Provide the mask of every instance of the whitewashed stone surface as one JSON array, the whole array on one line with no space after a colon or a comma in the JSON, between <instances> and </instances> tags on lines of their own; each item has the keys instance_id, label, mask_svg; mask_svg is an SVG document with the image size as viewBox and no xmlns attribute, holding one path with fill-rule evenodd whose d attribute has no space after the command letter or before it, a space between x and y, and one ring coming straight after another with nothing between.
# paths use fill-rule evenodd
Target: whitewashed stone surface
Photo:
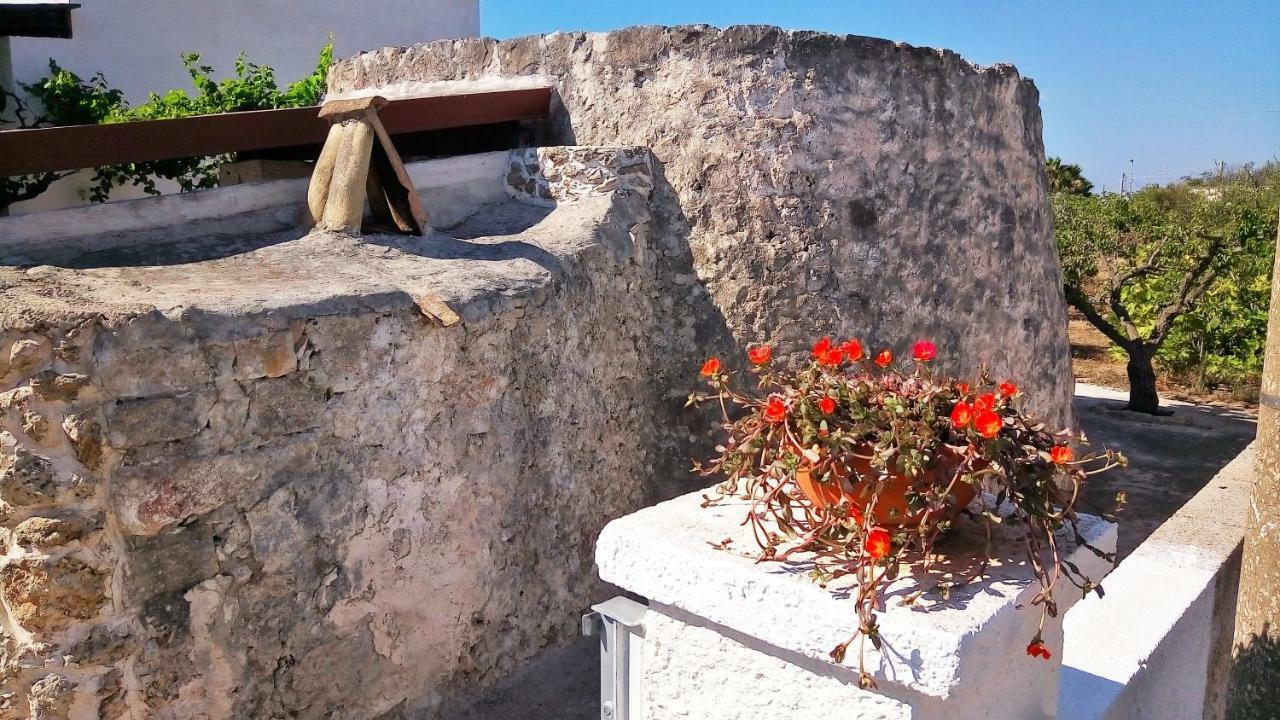
<instances>
[{"instance_id":1,"label":"whitewashed stone surface","mask_svg":"<svg viewBox=\"0 0 1280 720\"><path fill-rule=\"evenodd\" d=\"M831 662L828 652L849 638L857 626L851 601L841 594L851 580L822 587L805 576L806 564L756 563L751 529L742 525L749 503L731 498L702 508L706 492L699 491L647 508L609 523L597 542L597 561L602 579L649 599L660 612L712 627L761 651L800 663L817 662L816 667L856 687L857 644L852 644L842 667ZM868 665L883 694L909 704L920 718L969 718L997 697L999 707L984 714L993 718L1051 717L1056 710L1058 673L1061 661L1061 619L1049 622L1044 636L1055 657L1050 663L1027 657L1024 650L1039 623L1039 610L1027 604L1038 589L1023 558L1021 541L1002 526L994 534L995 563L982 583L954 592L951 600L923 598L916 606L902 606L898 598L935 582L907 572L890 586L887 605L879 615L886 651L879 654L868 643ZM939 545L939 551L957 560L974 557L983 546L982 531L976 524L961 521L954 534ZM1075 546L1064 532L1059 538L1064 557L1095 579L1103 578L1111 565L1087 549ZM1117 526L1095 517L1081 516L1080 535L1102 552L1114 552ZM1078 590L1064 585L1055 595L1064 614L1081 597ZM963 567L963 562L943 563L936 569ZM730 538L729 551L712 546ZM852 694L849 708L858 707L857 694Z\"/></svg>"}]
</instances>

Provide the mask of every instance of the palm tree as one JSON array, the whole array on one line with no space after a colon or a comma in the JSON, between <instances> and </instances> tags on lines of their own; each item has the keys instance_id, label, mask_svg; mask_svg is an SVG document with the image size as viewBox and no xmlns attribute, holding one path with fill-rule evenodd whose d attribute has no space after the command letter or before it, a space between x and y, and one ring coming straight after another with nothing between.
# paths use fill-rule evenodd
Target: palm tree
<instances>
[{"instance_id":1,"label":"palm tree","mask_svg":"<svg viewBox=\"0 0 1280 720\"><path fill-rule=\"evenodd\" d=\"M1090 195L1094 185L1083 177L1081 166L1074 164L1064 164L1060 157L1049 157L1046 162L1046 172L1051 193L1066 193L1078 195Z\"/></svg>"}]
</instances>

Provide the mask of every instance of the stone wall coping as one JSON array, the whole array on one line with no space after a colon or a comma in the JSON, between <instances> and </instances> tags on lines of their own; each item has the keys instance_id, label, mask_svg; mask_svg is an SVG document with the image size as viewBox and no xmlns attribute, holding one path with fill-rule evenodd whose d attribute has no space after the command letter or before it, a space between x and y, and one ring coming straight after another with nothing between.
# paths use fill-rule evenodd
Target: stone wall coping
<instances>
[{"instance_id":1,"label":"stone wall coping","mask_svg":"<svg viewBox=\"0 0 1280 720\"><path fill-rule=\"evenodd\" d=\"M841 596L848 583L821 587L806 576L803 564L757 564L750 529L742 525L748 502L735 498L702 508L707 491L697 491L637 512L606 525L597 543L597 563L602 579L663 605L673 607L790 652L831 663L828 652L856 630L852 601ZM999 635L1011 658L1024 655L1025 646L1040 614L1030 606L1014 612L1015 606L1028 603L1039 587L1030 584L1031 575L1023 566L1021 541L1002 526L993 535L995 557L1013 558L1013 562L995 563L977 591L955 591L951 601L918 601L929 608L901 606L896 600L927 582L906 572L891 588L888 605L879 615L887 652L881 655L868 647L868 667L878 678L929 696L946 699L979 662L989 674L991 665L1005 658L992 657L993 637ZM960 558L982 546L982 531L977 524L961 520L942 548ZM1093 516L1081 516L1080 531L1085 540L1107 552L1115 549L1116 526ZM1063 555L1096 579L1109 570L1109 564L1086 549L1067 542ZM1064 610L1079 594L1063 591L1057 599ZM845 668L857 668L856 642L845 659ZM730 538L729 551L712 546ZM980 633L983 651L974 647Z\"/></svg>"},{"instance_id":2,"label":"stone wall coping","mask_svg":"<svg viewBox=\"0 0 1280 720\"><path fill-rule=\"evenodd\" d=\"M1065 618L1064 672L1059 711L1061 720L1080 720L1108 717L1121 704L1140 708L1152 702L1164 706L1168 713L1145 707L1156 718L1200 717L1210 670L1215 617L1215 591L1227 574L1243 539L1256 456L1256 446L1251 444L1217 474L1208 484L1118 565L1105 581L1105 599L1092 596L1077 605ZM1146 687L1143 677L1166 679L1168 692ZM1190 691L1185 703L1172 693ZM1234 594L1234 585L1222 590Z\"/></svg>"}]
</instances>

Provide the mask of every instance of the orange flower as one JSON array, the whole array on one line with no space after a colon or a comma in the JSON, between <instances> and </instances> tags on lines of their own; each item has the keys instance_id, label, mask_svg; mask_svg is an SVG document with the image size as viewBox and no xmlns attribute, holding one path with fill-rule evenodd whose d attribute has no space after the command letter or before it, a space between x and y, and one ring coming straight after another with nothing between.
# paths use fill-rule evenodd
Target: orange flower
<instances>
[{"instance_id":1,"label":"orange flower","mask_svg":"<svg viewBox=\"0 0 1280 720\"><path fill-rule=\"evenodd\" d=\"M864 549L867 555L874 559L881 559L887 556L890 552L892 548L892 539L890 533L886 530L882 528L876 527L869 532L864 542Z\"/></svg>"},{"instance_id":2,"label":"orange flower","mask_svg":"<svg viewBox=\"0 0 1280 720\"><path fill-rule=\"evenodd\" d=\"M818 406L821 411L826 414L830 414L834 412L836 408L836 401L829 397L825 396L818 401Z\"/></svg>"},{"instance_id":3,"label":"orange flower","mask_svg":"<svg viewBox=\"0 0 1280 720\"><path fill-rule=\"evenodd\" d=\"M955 384L955 388L958 393L963 396L967 396L970 391L970 385L965 382L957 381Z\"/></svg>"},{"instance_id":4,"label":"orange flower","mask_svg":"<svg viewBox=\"0 0 1280 720\"><path fill-rule=\"evenodd\" d=\"M1017 385L1010 381L1007 380L999 384L999 389L1001 394L1006 397L1012 397L1017 394L1018 390Z\"/></svg>"},{"instance_id":5,"label":"orange flower","mask_svg":"<svg viewBox=\"0 0 1280 720\"><path fill-rule=\"evenodd\" d=\"M1003 425L1003 420L999 415L991 410L983 409L977 411L974 421L974 427L983 437L988 439L995 438L999 433Z\"/></svg>"},{"instance_id":6,"label":"orange flower","mask_svg":"<svg viewBox=\"0 0 1280 720\"><path fill-rule=\"evenodd\" d=\"M835 367L841 364L843 357L842 351L838 348L833 347L826 350L821 355L817 357L817 361L821 365L829 367Z\"/></svg>"},{"instance_id":7,"label":"orange flower","mask_svg":"<svg viewBox=\"0 0 1280 720\"><path fill-rule=\"evenodd\" d=\"M719 359L715 357L711 357L704 362L700 372L704 376L712 376L718 373L721 367L721 363Z\"/></svg>"},{"instance_id":8,"label":"orange flower","mask_svg":"<svg viewBox=\"0 0 1280 720\"><path fill-rule=\"evenodd\" d=\"M923 363L931 361L935 359L937 354L935 343L926 340L922 340L915 343L913 347L913 356L916 361Z\"/></svg>"},{"instance_id":9,"label":"orange flower","mask_svg":"<svg viewBox=\"0 0 1280 720\"><path fill-rule=\"evenodd\" d=\"M973 417L973 411L969 404L962 402L957 402L953 408L950 415L950 419L954 427L958 430L962 430L971 424Z\"/></svg>"},{"instance_id":10,"label":"orange flower","mask_svg":"<svg viewBox=\"0 0 1280 720\"><path fill-rule=\"evenodd\" d=\"M995 397L993 393L986 393L976 398L973 404L973 408L976 412L984 410L990 410L994 409L995 403Z\"/></svg>"},{"instance_id":11,"label":"orange flower","mask_svg":"<svg viewBox=\"0 0 1280 720\"><path fill-rule=\"evenodd\" d=\"M1041 641L1037 640L1029 644L1026 649L1027 655L1033 657L1040 657L1046 660L1051 659L1051 653L1047 646Z\"/></svg>"},{"instance_id":12,"label":"orange flower","mask_svg":"<svg viewBox=\"0 0 1280 720\"><path fill-rule=\"evenodd\" d=\"M847 357L849 361L855 362L863 358L863 348L860 342L855 339L850 339L838 347Z\"/></svg>"},{"instance_id":13,"label":"orange flower","mask_svg":"<svg viewBox=\"0 0 1280 720\"><path fill-rule=\"evenodd\" d=\"M763 413L765 419L769 422L775 423L782 422L786 418L788 411L785 401L779 396L773 395L768 400Z\"/></svg>"},{"instance_id":14,"label":"orange flower","mask_svg":"<svg viewBox=\"0 0 1280 720\"><path fill-rule=\"evenodd\" d=\"M888 367L893 361L893 354L887 349L883 350L875 357L874 361L881 369Z\"/></svg>"},{"instance_id":15,"label":"orange flower","mask_svg":"<svg viewBox=\"0 0 1280 720\"><path fill-rule=\"evenodd\" d=\"M851 506L848 509L848 517L857 525L863 525L864 517L859 508Z\"/></svg>"},{"instance_id":16,"label":"orange flower","mask_svg":"<svg viewBox=\"0 0 1280 720\"><path fill-rule=\"evenodd\" d=\"M1050 450L1050 455L1053 462L1060 465L1069 463L1073 460L1074 454L1072 449L1068 446L1055 446Z\"/></svg>"},{"instance_id":17,"label":"orange flower","mask_svg":"<svg viewBox=\"0 0 1280 720\"><path fill-rule=\"evenodd\" d=\"M768 345L762 345L749 349L747 354L750 361L756 365L761 365L769 363L772 358L772 348Z\"/></svg>"},{"instance_id":18,"label":"orange flower","mask_svg":"<svg viewBox=\"0 0 1280 720\"><path fill-rule=\"evenodd\" d=\"M815 343L812 349L812 357L820 361L832 350L833 346L832 342L829 336L825 336Z\"/></svg>"}]
</instances>

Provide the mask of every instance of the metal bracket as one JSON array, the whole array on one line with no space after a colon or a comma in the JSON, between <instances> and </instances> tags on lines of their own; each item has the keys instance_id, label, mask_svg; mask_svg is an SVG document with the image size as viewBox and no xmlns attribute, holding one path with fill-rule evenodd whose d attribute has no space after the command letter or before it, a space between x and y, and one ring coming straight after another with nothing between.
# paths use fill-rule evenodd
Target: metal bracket
<instances>
[{"instance_id":1,"label":"metal bracket","mask_svg":"<svg viewBox=\"0 0 1280 720\"><path fill-rule=\"evenodd\" d=\"M644 620L648 610L645 605L620 596L592 606L592 612L582 615L582 631L585 636L599 636L601 649L600 720L642 720L638 682L640 677L639 653L644 637Z\"/></svg>"}]
</instances>

